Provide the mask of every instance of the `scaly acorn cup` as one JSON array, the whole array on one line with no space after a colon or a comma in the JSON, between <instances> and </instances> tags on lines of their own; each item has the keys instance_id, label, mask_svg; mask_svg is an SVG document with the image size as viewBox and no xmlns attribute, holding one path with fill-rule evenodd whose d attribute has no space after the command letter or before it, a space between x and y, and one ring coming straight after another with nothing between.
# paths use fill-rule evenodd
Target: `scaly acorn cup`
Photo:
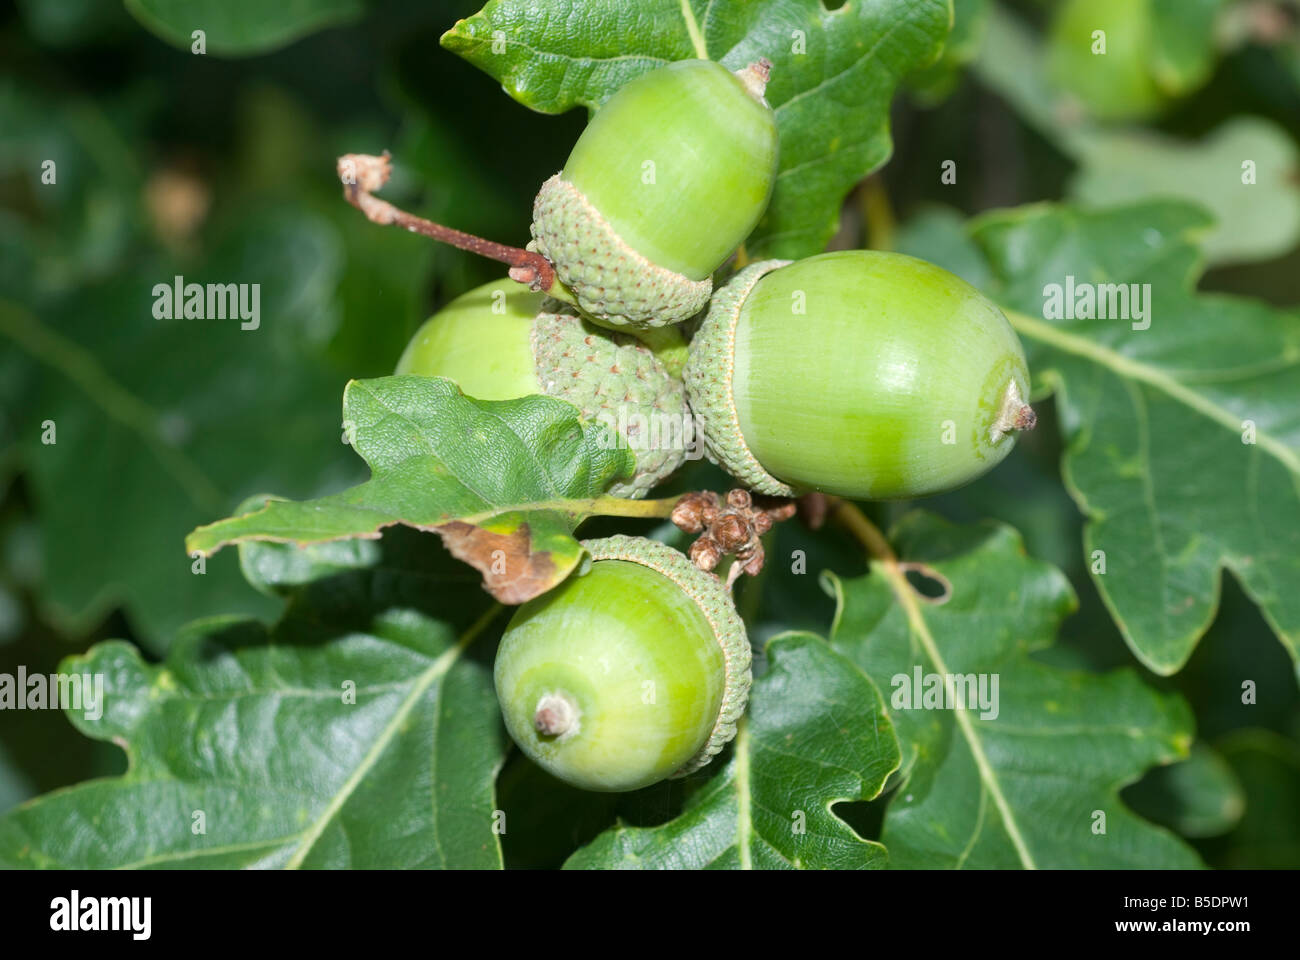
<instances>
[{"instance_id":1,"label":"scaly acorn cup","mask_svg":"<svg viewBox=\"0 0 1300 960\"><path fill-rule=\"evenodd\" d=\"M734 736L748 699L751 680L751 652L745 630L728 592L716 577L697 568L680 551L640 537L615 536L583 543L593 558L589 569L518 608L499 645L494 668L495 685L508 732L524 753L547 772L579 788L605 792L635 790L666 778L684 776L706 765Z\"/></svg>"},{"instance_id":2,"label":"scaly acorn cup","mask_svg":"<svg viewBox=\"0 0 1300 960\"><path fill-rule=\"evenodd\" d=\"M454 380L467 395L480 399L504 401L537 393L559 398L576 405L584 419L595 419L607 425L636 455L636 472L630 481L613 485L608 492L619 497L639 498L684 463L690 426L682 381L672 377L648 346L633 337L593 326L563 305L510 280L493 281L458 297L422 325L407 345L394 373L444 377Z\"/></svg>"},{"instance_id":3,"label":"scaly acorn cup","mask_svg":"<svg viewBox=\"0 0 1300 960\"><path fill-rule=\"evenodd\" d=\"M1028 376L1022 345L1001 311L969 284L939 267L902 254L844 250L796 262L764 261L741 270L712 300L710 311L692 341L685 376L690 404L710 456L754 491L786 497L813 490L859 499L898 499L934 494L969 482L997 464L1011 451L1016 431L1034 426L1034 412L1026 404Z\"/></svg>"},{"instance_id":4,"label":"scaly acorn cup","mask_svg":"<svg viewBox=\"0 0 1300 960\"><path fill-rule=\"evenodd\" d=\"M574 147L563 170L545 182L535 199L532 248L553 262L557 276L587 315L605 326L653 327L684 321L704 308L712 291L711 275L753 230L767 206L775 180L778 144L775 116L763 97L770 65L764 60L734 74L712 60L678 61L631 80L599 108Z\"/></svg>"}]
</instances>

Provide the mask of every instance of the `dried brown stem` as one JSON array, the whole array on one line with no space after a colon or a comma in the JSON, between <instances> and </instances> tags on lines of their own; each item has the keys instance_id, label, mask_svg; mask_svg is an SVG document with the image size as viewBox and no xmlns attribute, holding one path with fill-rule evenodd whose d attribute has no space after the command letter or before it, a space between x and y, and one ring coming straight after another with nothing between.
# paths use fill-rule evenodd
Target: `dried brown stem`
<instances>
[{"instance_id":1,"label":"dried brown stem","mask_svg":"<svg viewBox=\"0 0 1300 960\"><path fill-rule=\"evenodd\" d=\"M859 541L873 559L892 567L898 567L898 560L887 540L881 532L854 503L840 497L827 495L824 500L826 513L825 518L830 519L842 526Z\"/></svg>"},{"instance_id":2,"label":"dried brown stem","mask_svg":"<svg viewBox=\"0 0 1300 960\"><path fill-rule=\"evenodd\" d=\"M919 616L917 604L944 605L953 596L953 585L949 579L929 564L915 561L900 561L884 535L856 504L837 496L828 496L824 498L825 517L839 524L856 539L868 553L873 566L883 571L889 581L891 590L908 611L909 618ZM906 578L907 572L914 572L935 582L942 588L942 594L933 598L920 593Z\"/></svg>"},{"instance_id":3,"label":"dried brown stem","mask_svg":"<svg viewBox=\"0 0 1300 960\"><path fill-rule=\"evenodd\" d=\"M540 253L502 244L444 226L406 212L373 195L387 182L391 173L391 156L386 150L382 156L349 154L339 158L337 168L339 177L344 186L344 198L373 222L382 225L393 225L484 257L508 264L510 278L539 291L550 292L556 281L553 265Z\"/></svg>"}]
</instances>

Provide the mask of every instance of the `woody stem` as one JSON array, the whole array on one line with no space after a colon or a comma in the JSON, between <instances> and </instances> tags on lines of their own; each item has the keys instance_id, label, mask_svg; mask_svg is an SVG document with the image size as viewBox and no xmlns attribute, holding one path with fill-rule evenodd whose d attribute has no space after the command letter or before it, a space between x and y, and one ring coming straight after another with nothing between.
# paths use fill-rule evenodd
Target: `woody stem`
<instances>
[{"instance_id":1,"label":"woody stem","mask_svg":"<svg viewBox=\"0 0 1300 960\"><path fill-rule=\"evenodd\" d=\"M391 173L390 155L386 152L381 156L349 154L339 158L337 167L346 200L373 222L382 225L393 225L484 257L508 264L510 278L538 290L569 299L554 289L558 286L553 265L540 253L499 243L441 225L402 210L374 195L387 181Z\"/></svg>"}]
</instances>

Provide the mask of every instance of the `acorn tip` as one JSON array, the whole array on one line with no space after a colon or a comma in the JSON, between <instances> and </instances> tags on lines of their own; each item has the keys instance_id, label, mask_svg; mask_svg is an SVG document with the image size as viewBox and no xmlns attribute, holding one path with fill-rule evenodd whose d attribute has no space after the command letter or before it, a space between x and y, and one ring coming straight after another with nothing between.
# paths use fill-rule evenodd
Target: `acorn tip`
<instances>
[{"instance_id":1,"label":"acorn tip","mask_svg":"<svg viewBox=\"0 0 1300 960\"><path fill-rule=\"evenodd\" d=\"M577 709L567 695L560 693L544 694L539 700L533 718L534 729L540 734L547 736L561 736L575 729L577 718Z\"/></svg>"},{"instance_id":2,"label":"acorn tip","mask_svg":"<svg viewBox=\"0 0 1300 960\"><path fill-rule=\"evenodd\" d=\"M760 58L755 62L751 63L735 73L750 94L762 104L766 105L765 94L767 85L770 79L772 62L766 58Z\"/></svg>"}]
</instances>

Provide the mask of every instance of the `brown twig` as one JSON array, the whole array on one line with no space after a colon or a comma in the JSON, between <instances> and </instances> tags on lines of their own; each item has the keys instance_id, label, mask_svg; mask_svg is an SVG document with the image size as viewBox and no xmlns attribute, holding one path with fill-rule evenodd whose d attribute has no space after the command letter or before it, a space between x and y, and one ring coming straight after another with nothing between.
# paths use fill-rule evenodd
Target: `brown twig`
<instances>
[{"instance_id":1,"label":"brown twig","mask_svg":"<svg viewBox=\"0 0 1300 960\"><path fill-rule=\"evenodd\" d=\"M823 495L824 499L825 518L840 524L861 543L872 559L894 566L898 566L898 560L887 540L883 534L854 503L837 496Z\"/></svg>"},{"instance_id":2,"label":"brown twig","mask_svg":"<svg viewBox=\"0 0 1300 960\"><path fill-rule=\"evenodd\" d=\"M382 225L394 225L453 246L510 265L509 275L512 280L529 285L533 290L549 292L555 284L554 266L540 253L502 244L444 226L406 212L372 195L388 181L391 171L391 156L386 150L382 156L348 154L339 158L337 168L339 177L344 186L344 198L373 222Z\"/></svg>"},{"instance_id":3,"label":"brown twig","mask_svg":"<svg viewBox=\"0 0 1300 960\"><path fill-rule=\"evenodd\" d=\"M854 503L836 496L824 496L825 517L838 523L864 547L873 562L884 569L894 592L905 605L915 601L937 606L947 603L953 595L953 585L947 577L927 563L915 561L900 561L882 532ZM938 584L942 591L938 596L930 597L919 592L905 577L908 572L916 573Z\"/></svg>"}]
</instances>

